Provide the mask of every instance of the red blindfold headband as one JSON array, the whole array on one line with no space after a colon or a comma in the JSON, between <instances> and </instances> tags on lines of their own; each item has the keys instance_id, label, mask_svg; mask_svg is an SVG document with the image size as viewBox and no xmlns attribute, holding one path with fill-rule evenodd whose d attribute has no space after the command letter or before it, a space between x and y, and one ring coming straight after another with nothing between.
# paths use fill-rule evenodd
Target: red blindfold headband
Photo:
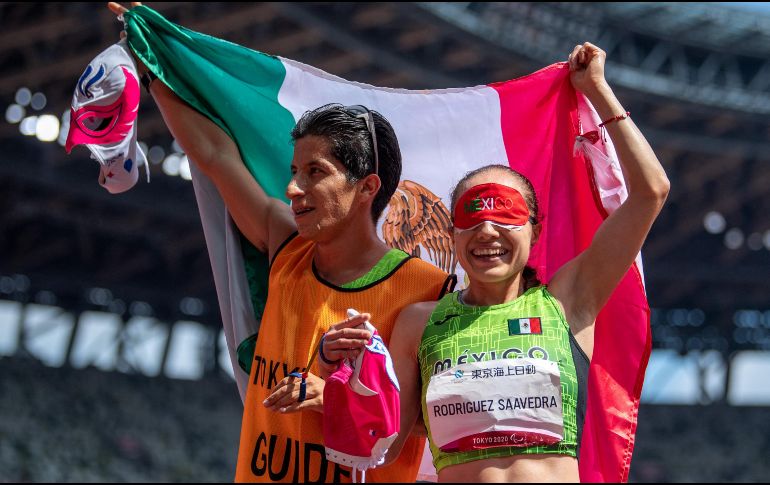
<instances>
[{"instance_id":1,"label":"red blindfold headband","mask_svg":"<svg viewBox=\"0 0 770 485\"><path fill-rule=\"evenodd\" d=\"M520 228L527 224L530 214L526 202L520 192L510 187L493 183L489 183L472 187L460 196L456 204L454 212L454 225L457 229L464 230L471 229L487 221L497 225L512 229Z\"/></svg>"}]
</instances>

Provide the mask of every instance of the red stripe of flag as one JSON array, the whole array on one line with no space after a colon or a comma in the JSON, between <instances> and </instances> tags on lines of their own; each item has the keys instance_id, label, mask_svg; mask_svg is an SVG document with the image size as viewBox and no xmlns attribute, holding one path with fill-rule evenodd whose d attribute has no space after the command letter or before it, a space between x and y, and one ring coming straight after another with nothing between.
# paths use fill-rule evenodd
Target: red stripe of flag
<instances>
[{"instance_id":1,"label":"red stripe of flag","mask_svg":"<svg viewBox=\"0 0 770 485\"><path fill-rule=\"evenodd\" d=\"M490 85L499 93L504 144L511 167L523 173L532 181L538 196L543 230L529 261L546 283L565 262L573 258L589 245L596 230L607 215L599 203L590 165L581 155L573 156L574 139L578 132L577 95L571 85L566 64L559 63L517 80ZM581 446L580 473L581 481L627 481L634 440L641 387L651 347L648 305L638 269L634 266L627 273L598 317L595 329L595 342L589 379L587 409Z\"/></svg>"}]
</instances>

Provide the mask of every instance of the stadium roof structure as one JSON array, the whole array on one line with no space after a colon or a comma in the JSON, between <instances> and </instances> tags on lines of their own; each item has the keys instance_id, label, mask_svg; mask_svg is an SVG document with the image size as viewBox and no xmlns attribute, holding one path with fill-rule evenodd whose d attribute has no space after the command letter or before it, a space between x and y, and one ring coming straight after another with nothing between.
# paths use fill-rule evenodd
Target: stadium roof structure
<instances>
[{"instance_id":1,"label":"stadium roof structure","mask_svg":"<svg viewBox=\"0 0 770 485\"><path fill-rule=\"evenodd\" d=\"M741 343L734 338L736 312L770 310L766 281L770 268L770 81L770 18L714 4L632 3L219 3L183 4L158 2L149 5L184 26L259 50L304 62L347 79L383 86L418 89L466 86L514 78L565 58L575 44L590 40L608 51L607 76L660 157L672 182L672 192L644 250L646 276L655 323L668 329L656 332L656 345L680 350L753 348L770 349L770 312L760 321L767 324ZM200 321L220 326L212 277L190 182L163 174L161 162L152 164L153 179L120 196L110 196L96 184L96 167L82 148L67 156L61 146L19 134L19 123L0 122L0 298L34 301L52 293L58 305L76 312L96 306L85 296L94 288L109 288L125 313L135 299L148 303L159 318L169 321L185 317L179 302L191 296L206 302ZM27 106L28 114L50 112L58 116L68 108L74 84L86 64L105 47L117 41L120 25L102 3L1 3L0 12L0 99L5 110L21 87L46 94L47 106L38 112ZM140 110L139 139L172 154L172 140L151 100L144 97ZM708 214L714 220L709 233L703 226Z\"/></svg>"}]
</instances>

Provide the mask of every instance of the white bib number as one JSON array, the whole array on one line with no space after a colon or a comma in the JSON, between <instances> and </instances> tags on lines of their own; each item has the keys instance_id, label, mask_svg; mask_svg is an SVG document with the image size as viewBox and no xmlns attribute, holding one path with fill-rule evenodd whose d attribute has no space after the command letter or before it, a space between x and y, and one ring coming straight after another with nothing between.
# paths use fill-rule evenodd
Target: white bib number
<instances>
[{"instance_id":1,"label":"white bib number","mask_svg":"<svg viewBox=\"0 0 770 485\"><path fill-rule=\"evenodd\" d=\"M469 363L458 365L432 377L429 383L426 398L431 437L434 444L444 452L457 452L503 446L520 446L524 447L553 444L563 440L563 417L560 375L558 363L542 359L518 358Z\"/></svg>"}]
</instances>

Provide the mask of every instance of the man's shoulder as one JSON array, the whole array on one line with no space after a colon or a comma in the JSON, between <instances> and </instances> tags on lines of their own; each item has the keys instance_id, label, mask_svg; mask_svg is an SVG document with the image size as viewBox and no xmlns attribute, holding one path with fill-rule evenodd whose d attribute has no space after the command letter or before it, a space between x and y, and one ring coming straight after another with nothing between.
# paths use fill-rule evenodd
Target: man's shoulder
<instances>
[{"instance_id":1,"label":"man's shoulder","mask_svg":"<svg viewBox=\"0 0 770 485\"><path fill-rule=\"evenodd\" d=\"M449 274L440 268L433 264L420 258L420 257L413 256L409 258L409 263L414 271L428 275L433 275L440 278L445 279Z\"/></svg>"},{"instance_id":2,"label":"man's shoulder","mask_svg":"<svg viewBox=\"0 0 770 485\"><path fill-rule=\"evenodd\" d=\"M299 252L304 253L311 249L315 243L300 236L297 231L290 235L279 245L274 254L270 263L271 267L281 260L294 256Z\"/></svg>"},{"instance_id":3,"label":"man's shoulder","mask_svg":"<svg viewBox=\"0 0 770 485\"><path fill-rule=\"evenodd\" d=\"M419 290L415 291L416 295L420 295L421 299L416 301L434 300L439 299L447 293L452 291L456 283L456 276L453 274L449 274L433 264L417 257L413 257L408 260L407 271L404 276L413 282Z\"/></svg>"}]
</instances>

